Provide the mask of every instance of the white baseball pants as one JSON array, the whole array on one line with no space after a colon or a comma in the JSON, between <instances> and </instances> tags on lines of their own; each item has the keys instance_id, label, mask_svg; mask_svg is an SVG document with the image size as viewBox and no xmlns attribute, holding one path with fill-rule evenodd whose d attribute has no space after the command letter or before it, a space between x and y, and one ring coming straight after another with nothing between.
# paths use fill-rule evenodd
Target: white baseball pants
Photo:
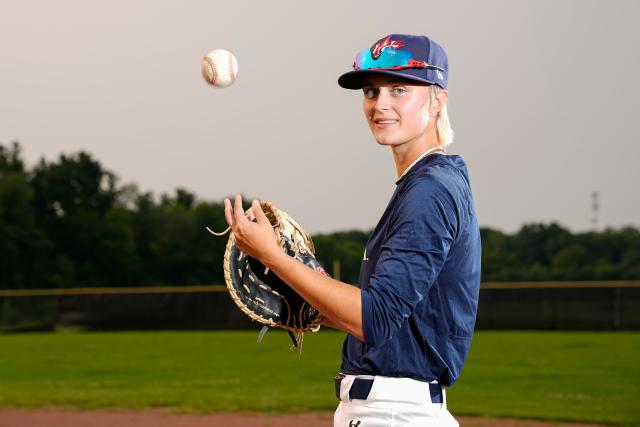
<instances>
[{"instance_id":1,"label":"white baseball pants","mask_svg":"<svg viewBox=\"0 0 640 427\"><path fill-rule=\"evenodd\" d=\"M442 403L432 403L429 384L408 378L396 378L377 376L360 376L346 375L340 383L340 403L334 415L334 427L456 427L460 426L447 409L445 389L442 389ZM366 399L350 399L349 394L353 381L357 378L373 379L373 383Z\"/></svg>"}]
</instances>

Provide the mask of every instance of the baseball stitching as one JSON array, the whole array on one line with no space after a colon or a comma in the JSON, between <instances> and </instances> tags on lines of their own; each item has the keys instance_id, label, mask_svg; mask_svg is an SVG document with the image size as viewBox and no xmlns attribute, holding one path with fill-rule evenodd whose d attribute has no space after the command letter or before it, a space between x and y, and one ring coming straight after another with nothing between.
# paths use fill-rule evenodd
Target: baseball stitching
<instances>
[{"instance_id":1,"label":"baseball stitching","mask_svg":"<svg viewBox=\"0 0 640 427\"><path fill-rule=\"evenodd\" d=\"M234 67L233 60L233 56L231 52L228 52L229 71L230 73L231 82L233 82L235 79Z\"/></svg>"},{"instance_id":2,"label":"baseball stitching","mask_svg":"<svg viewBox=\"0 0 640 427\"><path fill-rule=\"evenodd\" d=\"M213 62L209 57L205 56L204 59L209 65L212 71L212 77L210 81L211 84L215 84L215 83L217 79L217 74L216 70L215 65Z\"/></svg>"}]
</instances>

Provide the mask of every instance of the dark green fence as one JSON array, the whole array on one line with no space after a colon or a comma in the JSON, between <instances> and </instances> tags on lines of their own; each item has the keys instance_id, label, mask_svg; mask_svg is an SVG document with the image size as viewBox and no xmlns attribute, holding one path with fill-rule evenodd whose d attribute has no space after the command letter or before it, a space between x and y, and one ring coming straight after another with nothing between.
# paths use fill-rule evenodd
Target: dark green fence
<instances>
[{"instance_id":1,"label":"dark green fence","mask_svg":"<svg viewBox=\"0 0 640 427\"><path fill-rule=\"evenodd\" d=\"M612 282L534 282L502 284L498 283L484 284L481 291L476 329L507 329L564 330L640 330L640 282L635 281L621 282Z\"/></svg>"},{"instance_id":2,"label":"dark green fence","mask_svg":"<svg viewBox=\"0 0 640 427\"><path fill-rule=\"evenodd\" d=\"M191 329L260 329L238 310L223 286L187 286L181 287L100 288L44 290L0 290L0 331L13 332L72 328L92 330ZM640 281L615 282L547 282L485 283L481 289L476 329L586 330L640 330Z\"/></svg>"}]
</instances>

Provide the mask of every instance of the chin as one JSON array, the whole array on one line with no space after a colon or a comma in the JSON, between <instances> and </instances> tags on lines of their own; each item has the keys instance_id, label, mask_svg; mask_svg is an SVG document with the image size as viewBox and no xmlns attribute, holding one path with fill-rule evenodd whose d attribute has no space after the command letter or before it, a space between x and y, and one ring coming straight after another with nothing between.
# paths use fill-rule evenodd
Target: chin
<instances>
[{"instance_id":1,"label":"chin","mask_svg":"<svg viewBox=\"0 0 640 427\"><path fill-rule=\"evenodd\" d=\"M376 141L378 145L385 146L392 146L399 145L398 141L392 138L386 137L375 137Z\"/></svg>"},{"instance_id":2,"label":"chin","mask_svg":"<svg viewBox=\"0 0 640 427\"><path fill-rule=\"evenodd\" d=\"M390 143L377 143L381 146L388 147L392 147L396 146L396 144Z\"/></svg>"}]
</instances>

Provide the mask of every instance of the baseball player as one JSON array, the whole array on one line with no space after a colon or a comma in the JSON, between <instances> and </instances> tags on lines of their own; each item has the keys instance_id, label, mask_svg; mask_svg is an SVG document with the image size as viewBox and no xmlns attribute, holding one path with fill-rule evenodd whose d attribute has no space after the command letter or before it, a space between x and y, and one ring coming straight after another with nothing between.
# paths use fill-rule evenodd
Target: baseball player
<instances>
[{"instance_id":1,"label":"baseball player","mask_svg":"<svg viewBox=\"0 0 640 427\"><path fill-rule=\"evenodd\" d=\"M383 215L367 242L360 271L358 288L321 275L285 254L276 243L270 223L255 200L252 205L257 222L252 222L244 216L241 197L237 195L233 207L230 200L225 200L225 215L241 250L258 259L323 314L323 324L348 332L343 347L340 374L335 378L336 394L340 402L334 416L334 427L453 426L459 425L447 409L445 388L456 382L468 352L475 323L480 279L481 243L466 164L460 156L446 154L446 146L453 141L446 110L448 71L448 61L444 48L425 36L390 34L357 55L352 70L339 77L338 84L344 88L362 90L365 118L377 143L391 149L397 174L396 188Z\"/></svg>"}]
</instances>

